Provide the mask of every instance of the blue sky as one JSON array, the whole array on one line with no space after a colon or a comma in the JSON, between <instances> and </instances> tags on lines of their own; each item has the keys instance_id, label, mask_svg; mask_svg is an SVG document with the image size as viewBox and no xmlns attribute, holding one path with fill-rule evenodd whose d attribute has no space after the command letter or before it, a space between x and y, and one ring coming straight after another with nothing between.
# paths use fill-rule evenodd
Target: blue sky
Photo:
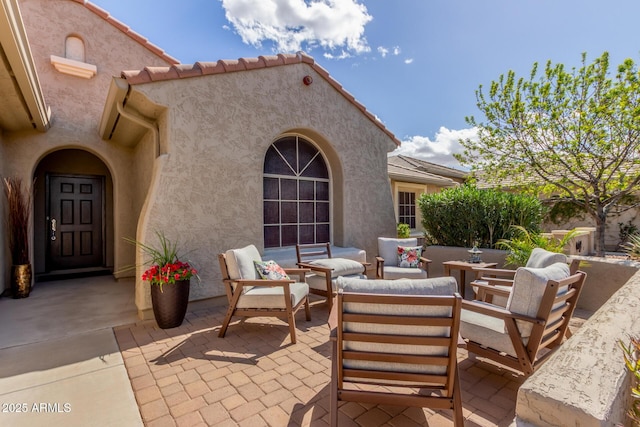
<instances>
[{"instance_id":1,"label":"blue sky","mask_svg":"<svg viewBox=\"0 0 640 427\"><path fill-rule=\"evenodd\" d=\"M640 37L637 28L640 15L640 0L399 0L90 0L184 63L305 51L385 124L403 143L397 152L448 166L460 167L451 154L460 150L458 139L476 135L465 122L465 116L482 117L475 104L475 92L481 84L486 86L510 69L527 77L534 62L544 63L548 60L565 64L569 68L580 65L581 54L586 51L589 62L608 50L613 69L627 57L640 62Z\"/></svg>"}]
</instances>

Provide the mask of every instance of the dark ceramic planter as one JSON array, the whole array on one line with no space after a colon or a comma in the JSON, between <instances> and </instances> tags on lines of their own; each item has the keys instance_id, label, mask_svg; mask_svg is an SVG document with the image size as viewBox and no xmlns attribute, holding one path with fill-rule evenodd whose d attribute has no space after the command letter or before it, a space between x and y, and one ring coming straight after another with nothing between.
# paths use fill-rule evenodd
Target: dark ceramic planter
<instances>
[{"instance_id":1,"label":"dark ceramic planter","mask_svg":"<svg viewBox=\"0 0 640 427\"><path fill-rule=\"evenodd\" d=\"M190 286L190 280L179 281L172 285L166 284L162 286L162 292L160 286L156 285L151 286L152 305L155 319L159 327L163 329L167 329L177 327L181 325L184 319L188 305Z\"/></svg>"}]
</instances>

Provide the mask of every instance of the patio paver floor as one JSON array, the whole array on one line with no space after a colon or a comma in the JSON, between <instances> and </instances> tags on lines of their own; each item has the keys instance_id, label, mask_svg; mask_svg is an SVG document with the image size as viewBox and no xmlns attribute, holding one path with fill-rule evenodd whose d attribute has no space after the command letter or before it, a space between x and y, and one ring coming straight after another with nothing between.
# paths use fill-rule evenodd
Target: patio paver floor
<instances>
[{"instance_id":1,"label":"patio paver floor","mask_svg":"<svg viewBox=\"0 0 640 427\"><path fill-rule=\"evenodd\" d=\"M302 313L297 316L297 344L291 345L286 323L274 318L233 319L225 338L218 338L218 332L227 308L222 306L189 311L181 327L165 330L159 329L153 320L114 328L116 336L144 423L148 426L329 426L329 389L331 364L327 305L317 300L312 305L312 321L306 322ZM507 426L513 423L517 391L524 379L508 370L485 360L468 356L465 349L458 352L465 426ZM451 412L425 409L341 402L339 409L339 426L452 426Z\"/></svg>"}]
</instances>

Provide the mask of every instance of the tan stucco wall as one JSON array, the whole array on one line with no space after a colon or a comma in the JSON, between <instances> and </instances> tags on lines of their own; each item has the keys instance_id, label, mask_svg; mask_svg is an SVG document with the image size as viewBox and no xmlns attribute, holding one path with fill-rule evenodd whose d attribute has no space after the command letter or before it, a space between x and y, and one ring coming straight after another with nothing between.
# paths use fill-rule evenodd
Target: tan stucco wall
<instances>
[{"instance_id":1,"label":"tan stucco wall","mask_svg":"<svg viewBox=\"0 0 640 427\"><path fill-rule=\"evenodd\" d=\"M640 229L640 209L636 208L625 211L620 214L610 214L607 219L607 224L605 234L605 246L607 250L614 251L620 251L620 229L619 222L626 226L630 223L634 225ZM578 218L572 219L563 224L543 224L543 229L550 231L554 229L564 229L569 230L578 227L595 227L595 222L586 214L583 219Z\"/></svg>"},{"instance_id":2,"label":"tan stucco wall","mask_svg":"<svg viewBox=\"0 0 640 427\"><path fill-rule=\"evenodd\" d=\"M332 187L333 243L339 246L352 246L365 249L370 260L375 256L377 236L395 234L395 220L387 170L387 153L396 147L393 141L310 67L305 64L138 85L133 88L159 104L170 107L160 122L162 144L169 150L162 169L157 193L149 205L143 238L155 242L154 230L163 230L168 236L186 243L201 271L202 285L192 285L192 299L222 295L223 290L216 254L231 248L254 244L263 251L262 182L264 156L269 146L284 133L299 134L316 144L324 154L331 171ZM304 86L301 79L307 74L313 77L312 86ZM138 309L150 307L148 300L137 300Z\"/></svg>"},{"instance_id":3,"label":"tan stucco wall","mask_svg":"<svg viewBox=\"0 0 640 427\"><path fill-rule=\"evenodd\" d=\"M140 202L131 200L136 194L134 185L136 173L133 160L134 152L115 143L102 141L98 134L98 126L109 86L113 76L119 76L122 70L154 66L167 65L166 62L78 3L67 0L24 0L19 3L45 99L52 112L52 125L48 132L23 131L7 134L1 142L7 175L18 175L29 183L39 162L49 154L59 149L72 148L83 149L95 155L105 164L113 179L114 226L111 240L107 242L107 251L113 255L115 270L134 262L134 248L119 237L126 235L135 235ZM65 40L68 35L78 36L85 42L86 62L97 66L97 75L90 79L66 75L56 71L50 62L50 55L65 56ZM42 263L40 258L33 263Z\"/></svg>"},{"instance_id":4,"label":"tan stucco wall","mask_svg":"<svg viewBox=\"0 0 640 427\"><path fill-rule=\"evenodd\" d=\"M0 193L0 282L0 293L6 286L7 288L10 277L10 272L8 267L11 262L8 251L8 245L5 222L6 197L4 195L4 189ZM5 176L5 166L6 158L4 152L3 138L4 139L2 130L0 130L0 178Z\"/></svg>"}]
</instances>

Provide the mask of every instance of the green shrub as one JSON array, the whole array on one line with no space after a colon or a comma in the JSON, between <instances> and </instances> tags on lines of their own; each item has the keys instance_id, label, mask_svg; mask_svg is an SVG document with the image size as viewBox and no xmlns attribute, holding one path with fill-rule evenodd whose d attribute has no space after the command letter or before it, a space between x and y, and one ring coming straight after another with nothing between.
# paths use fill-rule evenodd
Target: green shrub
<instances>
[{"instance_id":1,"label":"green shrub","mask_svg":"<svg viewBox=\"0 0 640 427\"><path fill-rule=\"evenodd\" d=\"M622 340L619 340L619 344L622 349L626 368L632 374L631 385L631 397L632 401L627 411L628 416L634 421L634 425L640 424L640 343L640 339L632 336L631 341L627 346Z\"/></svg>"},{"instance_id":2,"label":"green shrub","mask_svg":"<svg viewBox=\"0 0 640 427\"><path fill-rule=\"evenodd\" d=\"M640 259L640 234L632 234L627 237L628 241L622 245L623 250L630 258L635 259Z\"/></svg>"},{"instance_id":3,"label":"green shrub","mask_svg":"<svg viewBox=\"0 0 640 427\"><path fill-rule=\"evenodd\" d=\"M548 238L537 232L531 232L520 226L513 226L514 236L510 239L501 239L496 243L496 247L500 249L504 249L509 251L505 260L505 265L512 265L517 267L526 265L533 249L537 247L544 249L551 252L562 253L564 247L576 233L575 229L568 233L561 240L554 238Z\"/></svg>"},{"instance_id":4,"label":"green shrub","mask_svg":"<svg viewBox=\"0 0 640 427\"><path fill-rule=\"evenodd\" d=\"M397 237L400 238L406 238L410 237L410 227L408 224L402 223L398 223L397 226Z\"/></svg>"},{"instance_id":5,"label":"green shrub","mask_svg":"<svg viewBox=\"0 0 640 427\"><path fill-rule=\"evenodd\" d=\"M503 192L495 189L480 189L471 185L464 185L436 193L424 194L417 200L423 217L422 224L432 244L451 246L471 247L477 241L479 247L492 248L498 240L511 238L513 234L512 225L518 225L535 232L539 230L545 210L541 202L535 197L527 195Z\"/></svg>"}]
</instances>

